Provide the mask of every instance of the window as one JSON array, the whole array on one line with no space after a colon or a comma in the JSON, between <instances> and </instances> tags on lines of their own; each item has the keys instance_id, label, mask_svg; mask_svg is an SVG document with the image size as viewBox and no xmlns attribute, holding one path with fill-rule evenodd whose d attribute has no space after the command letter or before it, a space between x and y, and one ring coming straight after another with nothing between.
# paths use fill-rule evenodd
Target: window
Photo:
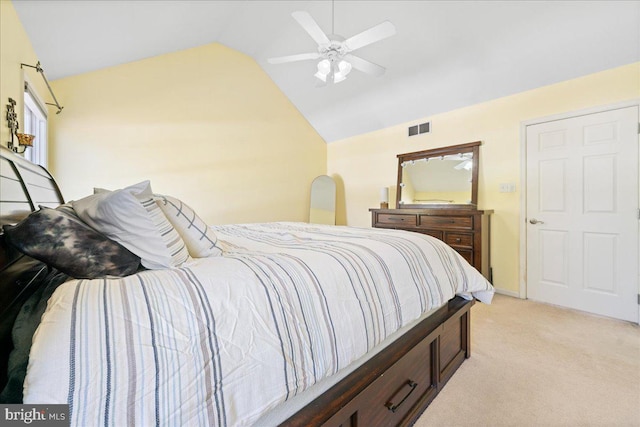
<instances>
[{"instance_id":1,"label":"window","mask_svg":"<svg viewBox=\"0 0 640 427\"><path fill-rule=\"evenodd\" d=\"M28 83L25 82L24 103L24 115L23 124L21 132L29 134L35 135L33 146L27 148L24 155L26 159L43 166L47 168L47 118L46 109L43 104Z\"/></svg>"}]
</instances>

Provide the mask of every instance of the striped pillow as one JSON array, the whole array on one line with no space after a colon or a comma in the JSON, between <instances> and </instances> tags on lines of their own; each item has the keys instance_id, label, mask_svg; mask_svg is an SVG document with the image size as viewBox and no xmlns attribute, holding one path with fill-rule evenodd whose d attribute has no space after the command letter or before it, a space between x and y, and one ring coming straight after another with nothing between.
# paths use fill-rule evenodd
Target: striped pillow
<instances>
[{"instance_id":1,"label":"striped pillow","mask_svg":"<svg viewBox=\"0 0 640 427\"><path fill-rule=\"evenodd\" d=\"M173 267L172 258L164 239L147 211L140 202L140 198L148 198L152 196L149 180L120 190L102 192L71 202L72 207L81 220L94 229L120 244L141 258L141 264L147 269L161 269Z\"/></svg>"},{"instance_id":2,"label":"striped pillow","mask_svg":"<svg viewBox=\"0 0 640 427\"><path fill-rule=\"evenodd\" d=\"M122 245L141 258L141 264L147 269L161 269L179 266L190 258L184 242L154 201L150 181L146 180L119 190L113 191L95 188L93 195L71 202L73 209L86 224Z\"/></svg>"},{"instance_id":3,"label":"striped pillow","mask_svg":"<svg viewBox=\"0 0 640 427\"><path fill-rule=\"evenodd\" d=\"M177 267L189 260L190 256L185 242L155 201L153 195L145 196L141 197L139 195L138 199L142 205L147 211L151 219L160 233L171 255L171 265Z\"/></svg>"},{"instance_id":4,"label":"striped pillow","mask_svg":"<svg viewBox=\"0 0 640 427\"><path fill-rule=\"evenodd\" d=\"M217 238L214 232L190 207L174 197L156 194L155 197L158 205L162 211L181 236L187 246L190 255L195 258L200 258L221 255L221 250L216 246Z\"/></svg>"}]
</instances>

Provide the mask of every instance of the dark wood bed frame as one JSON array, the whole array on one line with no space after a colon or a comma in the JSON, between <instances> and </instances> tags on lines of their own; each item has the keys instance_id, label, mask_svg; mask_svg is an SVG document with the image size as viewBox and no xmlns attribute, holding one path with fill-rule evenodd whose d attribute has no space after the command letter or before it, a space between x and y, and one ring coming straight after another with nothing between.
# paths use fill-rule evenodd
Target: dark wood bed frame
<instances>
[{"instance_id":1,"label":"dark wood bed frame","mask_svg":"<svg viewBox=\"0 0 640 427\"><path fill-rule=\"evenodd\" d=\"M413 424L466 358L470 357L470 308L475 302L456 297L412 328L375 356L284 422L282 426L385 426ZM0 146L0 223L15 223L42 205L54 208L65 201L55 181L46 169L32 164ZM22 304L37 288L39 278L49 270L47 266L12 249L0 235L0 389L5 387L7 379L7 361L12 348L11 329Z\"/></svg>"}]
</instances>

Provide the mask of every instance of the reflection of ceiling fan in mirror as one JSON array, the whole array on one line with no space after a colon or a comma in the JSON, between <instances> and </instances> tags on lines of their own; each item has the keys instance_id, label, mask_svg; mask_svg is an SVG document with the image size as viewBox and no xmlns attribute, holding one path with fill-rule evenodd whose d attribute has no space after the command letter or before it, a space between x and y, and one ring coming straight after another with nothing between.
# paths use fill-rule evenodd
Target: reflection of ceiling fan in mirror
<instances>
[{"instance_id":1,"label":"reflection of ceiling fan in mirror","mask_svg":"<svg viewBox=\"0 0 640 427\"><path fill-rule=\"evenodd\" d=\"M395 34L395 27L390 21L385 21L377 25L347 39L334 34L327 36L316 22L307 12L298 11L291 14L294 18L312 38L318 45L317 52L304 53L267 59L270 64L278 64L306 60L322 59L317 63L318 70L315 76L324 83L329 82L337 83L343 81L353 68L369 74L378 76L384 74L385 68L350 53L353 51L391 36Z\"/></svg>"}]
</instances>

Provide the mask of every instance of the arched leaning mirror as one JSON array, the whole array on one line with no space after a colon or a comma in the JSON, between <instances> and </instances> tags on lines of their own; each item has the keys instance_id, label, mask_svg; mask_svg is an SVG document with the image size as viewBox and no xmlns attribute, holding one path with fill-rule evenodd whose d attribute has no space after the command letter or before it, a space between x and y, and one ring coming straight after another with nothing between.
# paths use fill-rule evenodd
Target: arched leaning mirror
<instances>
[{"instance_id":1,"label":"arched leaning mirror","mask_svg":"<svg viewBox=\"0 0 640 427\"><path fill-rule=\"evenodd\" d=\"M398 155L398 176L396 208L435 208L439 207L448 208L476 208L477 204L479 149L481 141Z\"/></svg>"},{"instance_id":2,"label":"arched leaning mirror","mask_svg":"<svg viewBox=\"0 0 640 427\"><path fill-rule=\"evenodd\" d=\"M314 179L311 186L310 212L309 223L335 225L336 190L336 185L334 179L326 175L321 175Z\"/></svg>"}]
</instances>

